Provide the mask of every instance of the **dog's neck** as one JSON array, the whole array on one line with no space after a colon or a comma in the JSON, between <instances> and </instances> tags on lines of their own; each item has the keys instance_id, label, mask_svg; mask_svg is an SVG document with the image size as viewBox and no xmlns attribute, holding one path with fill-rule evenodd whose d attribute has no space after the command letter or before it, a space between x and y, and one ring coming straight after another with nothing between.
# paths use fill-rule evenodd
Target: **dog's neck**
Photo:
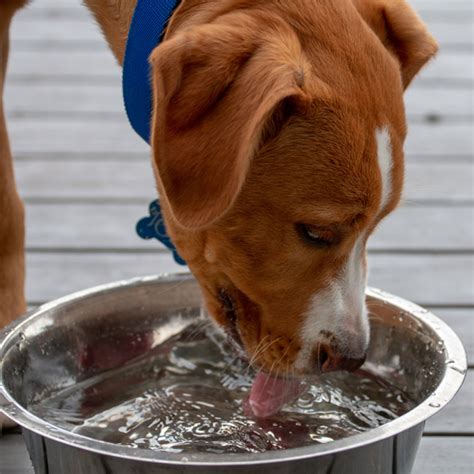
<instances>
[{"instance_id":1,"label":"dog's neck","mask_svg":"<svg viewBox=\"0 0 474 474\"><path fill-rule=\"evenodd\" d=\"M85 0L85 3L95 17L103 32L108 43L118 62L122 65L130 26L135 8L137 0Z\"/></svg>"},{"instance_id":2,"label":"dog's neck","mask_svg":"<svg viewBox=\"0 0 474 474\"><path fill-rule=\"evenodd\" d=\"M125 53L126 45L130 27L137 2L137 0L84 0L86 6L90 9L102 30L109 45L119 64L122 65ZM181 28L191 27L195 24L201 24L212 21L212 19L231 8L235 8L235 0L182 0L170 22L165 36L168 37ZM239 0L239 4L244 6L252 3L252 0Z\"/></svg>"},{"instance_id":3,"label":"dog's neck","mask_svg":"<svg viewBox=\"0 0 474 474\"><path fill-rule=\"evenodd\" d=\"M99 25L112 51L121 66L124 59L127 40L134 12L137 4L137 0L85 0L85 4L93 14ZM187 13L198 3L193 0L186 2L182 1L187 5L183 8ZM210 0L210 4L214 1Z\"/></svg>"}]
</instances>

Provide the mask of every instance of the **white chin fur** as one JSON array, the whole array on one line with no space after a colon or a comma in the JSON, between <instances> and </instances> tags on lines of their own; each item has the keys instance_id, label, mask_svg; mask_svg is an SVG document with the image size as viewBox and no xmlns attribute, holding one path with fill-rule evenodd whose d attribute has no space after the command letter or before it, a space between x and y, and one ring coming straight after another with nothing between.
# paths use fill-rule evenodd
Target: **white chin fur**
<instances>
[{"instance_id":1,"label":"white chin fur","mask_svg":"<svg viewBox=\"0 0 474 474\"><path fill-rule=\"evenodd\" d=\"M295 364L296 370L302 370L313 365L311 361L319 343L327 341L324 334L329 333L335 335L340 349L344 351L344 356L348 358L363 358L368 346L370 331L367 311L365 301L366 277L362 239L358 239L339 277L326 288L313 295L304 317L304 322L300 331L301 349Z\"/></svg>"}]
</instances>

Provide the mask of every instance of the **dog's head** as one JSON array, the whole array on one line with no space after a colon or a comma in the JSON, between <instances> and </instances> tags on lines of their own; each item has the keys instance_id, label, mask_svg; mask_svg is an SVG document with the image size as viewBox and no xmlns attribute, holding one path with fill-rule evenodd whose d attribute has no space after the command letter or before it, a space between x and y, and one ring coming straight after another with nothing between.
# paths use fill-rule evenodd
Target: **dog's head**
<instances>
[{"instance_id":1,"label":"dog's head","mask_svg":"<svg viewBox=\"0 0 474 474\"><path fill-rule=\"evenodd\" d=\"M210 314L239 339L256 364L273 373L291 371L299 373L357 367L364 358L370 336L365 301L367 240L379 221L398 205L403 181L403 144L406 132L402 94L416 73L436 51L436 44L412 9L402 0L361 0L333 2L260 2L240 0L237 6L203 25L185 28L158 47L152 55L155 103L153 122L154 164L168 231L202 287Z\"/></svg>"}]
</instances>

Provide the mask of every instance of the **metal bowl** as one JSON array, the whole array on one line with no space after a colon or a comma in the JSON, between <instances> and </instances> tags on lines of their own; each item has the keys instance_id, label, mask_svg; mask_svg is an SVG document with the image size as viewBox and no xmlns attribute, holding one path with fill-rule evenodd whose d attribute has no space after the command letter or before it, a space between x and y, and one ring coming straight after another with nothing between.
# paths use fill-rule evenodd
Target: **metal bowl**
<instances>
[{"instance_id":1,"label":"metal bowl","mask_svg":"<svg viewBox=\"0 0 474 474\"><path fill-rule=\"evenodd\" d=\"M378 428L330 443L259 454L163 453L108 443L84 437L56 427L30 413L27 408L32 400L51 390L71 386L92 373L85 374L78 371L77 359L84 345L96 341L99 334L113 339L128 334L143 336L161 328L179 313L181 318L198 318L201 310L201 297L195 280L189 275L171 275L136 279L105 285L71 295L42 306L0 332L0 410L23 427L24 436L37 474L62 474L69 472L76 474L175 473L260 473L264 470L271 470L272 474L288 473L377 474L403 474L411 472L425 420L435 414L451 400L463 383L467 367L465 352L459 339L447 325L427 311L402 299L374 289L368 291L367 297L375 317L372 323L372 333L368 361L382 369L386 376L397 373L397 381L418 405L404 415ZM123 364L147 351L147 345L134 345L134 350L126 350L106 367Z\"/></svg>"}]
</instances>

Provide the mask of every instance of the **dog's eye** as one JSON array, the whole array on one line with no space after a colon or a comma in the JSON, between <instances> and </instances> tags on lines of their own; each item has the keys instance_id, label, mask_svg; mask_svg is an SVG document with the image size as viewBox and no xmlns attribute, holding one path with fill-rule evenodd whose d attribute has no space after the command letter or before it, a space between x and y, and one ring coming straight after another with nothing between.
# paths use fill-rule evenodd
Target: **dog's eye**
<instances>
[{"instance_id":1,"label":"dog's eye","mask_svg":"<svg viewBox=\"0 0 474 474\"><path fill-rule=\"evenodd\" d=\"M328 231L323 229L319 229L314 226L303 224L297 224L296 228L298 233L305 242L317 247L321 248L325 248L331 246L334 242L334 238Z\"/></svg>"}]
</instances>

